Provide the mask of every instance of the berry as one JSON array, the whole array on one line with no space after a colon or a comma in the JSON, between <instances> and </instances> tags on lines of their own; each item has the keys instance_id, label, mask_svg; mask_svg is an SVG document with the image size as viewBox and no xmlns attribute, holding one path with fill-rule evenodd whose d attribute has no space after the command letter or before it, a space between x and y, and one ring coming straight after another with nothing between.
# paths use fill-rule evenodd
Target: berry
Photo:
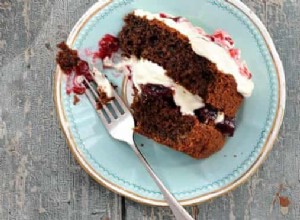
<instances>
[{"instance_id":1,"label":"berry","mask_svg":"<svg viewBox=\"0 0 300 220\"><path fill-rule=\"evenodd\" d=\"M145 84L147 85L142 85L141 87L143 95L148 96L157 97L161 96L170 97L173 95L173 91L169 88L161 85L149 84Z\"/></svg>"},{"instance_id":2,"label":"berry","mask_svg":"<svg viewBox=\"0 0 300 220\"><path fill-rule=\"evenodd\" d=\"M80 95L85 93L86 89L84 86L75 86L74 84L73 91L73 92L79 95Z\"/></svg>"},{"instance_id":3,"label":"berry","mask_svg":"<svg viewBox=\"0 0 300 220\"><path fill-rule=\"evenodd\" d=\"M166 14L162 13L161 13L158 15L162 18L169 18Z\"/></svg>"},{"instance_id":4,"label":"berry","mask_svg":"<svg viewBox=\"0 0 300 220\"><path fill-rule=\"evenodd\" d=\"M83 79L84 79L83 75L76 75L75 77L74 75L73 82L73 92L76 94L80 95L84 93L85 93L86 89L86 88L83 84Z\"/></svg>"},{"instance_id":5,"label":"berry","mask_svg":"<svg viewBox=\"0 0 300 220\"><path fill-rule=\"evenodd\" d=\"M86 79L90 81L93 80L91 75L90 72L89 66L87 62L82 60L80 60L77 65L75 69L76 74L77 76L81 76L81 75L85 76Z\"/></svg>"},{"instance_id":6,"label":"berry","mask_svg":"<svg viewBox=\"0 0 300 220\"><path fill-rule=\"evenodd\" d=\"M234 42L230 35L225 32L221 30L217 30L214 34L211 35L211 40L221 46L228 49L233 48L234 44Z\"/></svg>"},{"instance_id":7,"label":"berry","mask_svg":"<svg viewBox=\"0 0 300 220\"><path fill-rule=\"evenodd\" d=\"M113 53L118 51L119 47L119 45L118 38L115 37L109 34L106 34L99 42L98 47L99 45L99 50L96 54L97 57L103 60L106 57L111 57Z\"/></svg>"},{"instance_id":8,"label":"berry","mask_svg":"<svg viewBox=\"0 0 300 220\"><path fill-rule=\"evenodd\" d=\"M227 135L231 137L234 135L235 127L236 126L235 122L235 118L233 118L225 117L224 121L220 123L216 124L216 128L221 131L224 135Z\"/></svg>"},{"instance_id":9,"label":"berry","mask_svg":"<svg viewBox=\"0 0 300 220\"><path fill-rule=\"evenodd\" d=\"M245 63L242 63L239 69L241 74L242 75L249 79L253 78L252 77L252 75L247 66Z\"/></svg>"},{"instance_id":10,"label":"berry","mask_svg":"<svg viewBox=\"0 0 300 220\"><path fill-rule=\"evenodd\" d=\"M230 55L232 58L237 60L240 59L240 50L238 49L230 49L229 51Z\"/></svg>"},{"instance_id":11,"label":"berry","mask_svg":"<svg viewBox=\"0 0 300 220\"><path fill-rule=\"evenodd\" d=\"M213 121L217 118L217 114L218 114L217 110L216 110L211 107L205 107L200 109L199 109L195 111L195 113L200 121L201 122L207 124L211 121Z\"/></svg>"},{"instance_id":12,"label":"berry","mask_svg":"<svg viewBox=\"0 0 300 220\"><path fill-rule=\"evenodd\" d=\"M182 17L178 16L179 17L171 17L163 13L161 13L158 15L162 18L165 18L173 20L174 22L178 22Z\"/></svg>"}]
</instances>

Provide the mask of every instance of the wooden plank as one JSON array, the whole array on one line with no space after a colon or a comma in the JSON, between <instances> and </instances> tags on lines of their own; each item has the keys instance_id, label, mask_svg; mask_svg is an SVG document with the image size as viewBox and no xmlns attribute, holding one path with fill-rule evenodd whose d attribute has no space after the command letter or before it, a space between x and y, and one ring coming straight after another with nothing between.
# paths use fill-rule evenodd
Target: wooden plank
<instances>
[{"instance_id":1,"label":"wooden plank","mask_svg":"<svg viewBox=\"0 0 300 220\"><path fill-rule=\"evenodd\" d=\"M299 76L300 62L300 58L299 54L300 48L300 0L243 0L260 18L267 27L270 32L285 67L287 84L287 107L283 126L273 150L263 165L255 175L247 182L229 194L204 204L189 209L189 211L197 214L196 219L216 219L220 220L231 219L256 219L260 220L267 219L300 219L300 164L299 160L300 148L299 122L300 96L300 80ZM144 206L128 200L126 200L126 219L130 220L137 219L174 219L174 218L169 208L156 208ZM291 202L288 213L283 215L284 211L279 204L276 194L280 191L281 196L287 196Z\"/></svg>"},{"instance_id":2,"label":"wooden plank","mask_svg":"<svg viewBox=\"0 0 300 220\"><path fill-rule=\"evenodd\" d=\"M1 90L0 111L0 219L26 219L30 220L57 219L76 219L80 220L101 219L121 219L121 198L115 194L102 187L90 178L74 160L66 144L65 139L58 127L52 95L55 51L55 46L60 40L65 40L72 27L79 18L94 1L67 0L53 1L55 0L33 1L28 0L10 1L0 1L0 86Z\"/></svg>"}]
</instances>

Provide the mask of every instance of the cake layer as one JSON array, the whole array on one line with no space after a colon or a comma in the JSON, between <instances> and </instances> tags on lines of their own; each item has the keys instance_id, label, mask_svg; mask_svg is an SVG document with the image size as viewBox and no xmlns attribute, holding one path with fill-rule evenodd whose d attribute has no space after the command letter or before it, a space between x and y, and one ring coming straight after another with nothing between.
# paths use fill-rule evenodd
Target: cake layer
<instances>
[{"instance_id":1,"label":"cake layer","mask_svg":"<svg viewBox=\"0 0 300 220\"><path fill-rule=\"evenodd\" d=\"M238 110L243 100L243 96L237 91L237 85L233 76L222 73L215 64L205 58L194 53L187 37L157 20L150 20L136 16L130 13L125 19L125 25L119 35L119 41L120 47L125 55L129 56L133 55L139 58L144 58L160 65L167 71L166 74L176 82L188 89L192 93L198 95L205 100L204 102L223 112L230 117L234 117Z\"/></svg>"},{"instance_id":2,"label":"cake layer","mask_svg":"<svg viewBox=\"0 0 300 220\"><path fill-rule=\"evenodd\" d=\"M245 97L249 97L251 95L254 85L251 79L251 74L245 62L241 59L241 55L240 50L234 47L234 42L230 35L225 32L221 30L217 30L211 35L207 34L204 30L200 28L195 26L190 22L186 19L182 17L176 17L172 15L163 13L155 14L139 9L137 9L132 13L136 16L150 20L157 20L163 23L169 27L177 31L188 38L190 44L194 52L198 55L206 58L216 65L218 69L225 74L228 74L233 76L237 84L237 91Z\"/></svg>"},{"instance_id":3,"label":"cake layer","mask_svg":"<svg viewBox=\"0 0 300 220\"><path fill-rule=\"evenodd\" d=\"M174 149L185 153L195 158L206 158L223 147L225 140L225 136L218 130L212 126L200 123L198 119L194 116L188 115L182 115L178 106L174 103L172 95L172 90L166 87L150 85L145 85L141 87L141 93L136 88L134 99L132 106L134 118L136 123L135 131L160 143L168 146Z\"/></svg>"}]
</instances>

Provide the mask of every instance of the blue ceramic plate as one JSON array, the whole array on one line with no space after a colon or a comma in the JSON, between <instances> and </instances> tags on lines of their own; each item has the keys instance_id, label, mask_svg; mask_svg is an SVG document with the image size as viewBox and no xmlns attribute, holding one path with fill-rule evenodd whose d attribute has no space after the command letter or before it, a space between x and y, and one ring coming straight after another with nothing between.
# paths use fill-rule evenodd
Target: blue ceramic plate
<instances>
[{"instance_id":1,"label":"blue ceramic plate","mask_svg":"<svg viewBox=\"0 0 300 220\"><path fill-rule=\"evenodd\" d=\"M283 70L280 60L270 37L264 26L254 14L243 4L235 0L175 0L171 1L163 0L117 0L110 2L98 2L80 19L70 34L68 44L73 48L80 50L87 48L96 50L98 41L104 34L108 33L116 35L120 30L123 24L122 18L128 13L135 9L142 9L152 12L164 12L188 18L196 25L203 27L209 34L216 29L223 29L232 35L237 47L241 49L243 57L246 61L253 75L255 87L252 97L247 99L238 115L236 132L234 137L228 139L224 148L219 152L207 159L197 160L156 143L137 134L136 138L141 150L156 172L170 190L183 205L188 205L202 202L227 192L242 183L253 173L266 157L271 148L280 127L283 115L285 103L285 82ZM127 145L114 140L109 136L88 100L83 95L79 104L75 106L72 103L74 98L65 94L65 80L61 72L57 69L55 81L55 98L58 114L72 152L84 169L97 181L113 191L139 202L155 205L166 205L160 192L132 151ZM109 75L110 80L121 89L123 79Z\"/></svg>"}]
</instances>

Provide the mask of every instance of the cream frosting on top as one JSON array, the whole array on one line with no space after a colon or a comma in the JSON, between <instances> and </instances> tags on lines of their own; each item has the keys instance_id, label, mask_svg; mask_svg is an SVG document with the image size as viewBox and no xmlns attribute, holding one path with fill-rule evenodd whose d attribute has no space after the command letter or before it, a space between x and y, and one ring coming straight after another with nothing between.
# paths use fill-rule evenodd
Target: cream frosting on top
<instances>
[{"instance_id":1,"label":"cream frosting on top","mask_svg":"<svg viewBox=\"0 0 300 220\"><path fill-rule=\"evenodd\" d=\"M176 30L188 38L192 48L195 53L201 56L206 58L216 65L219 70L225 74L228 74L233 76L237 84L237 91L245 97L251 96L254 86L253 82L251 79L251 75L245 63L240 58L240 54L239 50L235 49L233 43L232 39L224 32L219 31L214 35L211 36L206 34L201 28L193 26L187 19L173 16L164 14L154 14L138 9L134 11L134 16L144 17L149 20L158 20L162 22L168 26Z\"/></svg>"}]
</instances>

